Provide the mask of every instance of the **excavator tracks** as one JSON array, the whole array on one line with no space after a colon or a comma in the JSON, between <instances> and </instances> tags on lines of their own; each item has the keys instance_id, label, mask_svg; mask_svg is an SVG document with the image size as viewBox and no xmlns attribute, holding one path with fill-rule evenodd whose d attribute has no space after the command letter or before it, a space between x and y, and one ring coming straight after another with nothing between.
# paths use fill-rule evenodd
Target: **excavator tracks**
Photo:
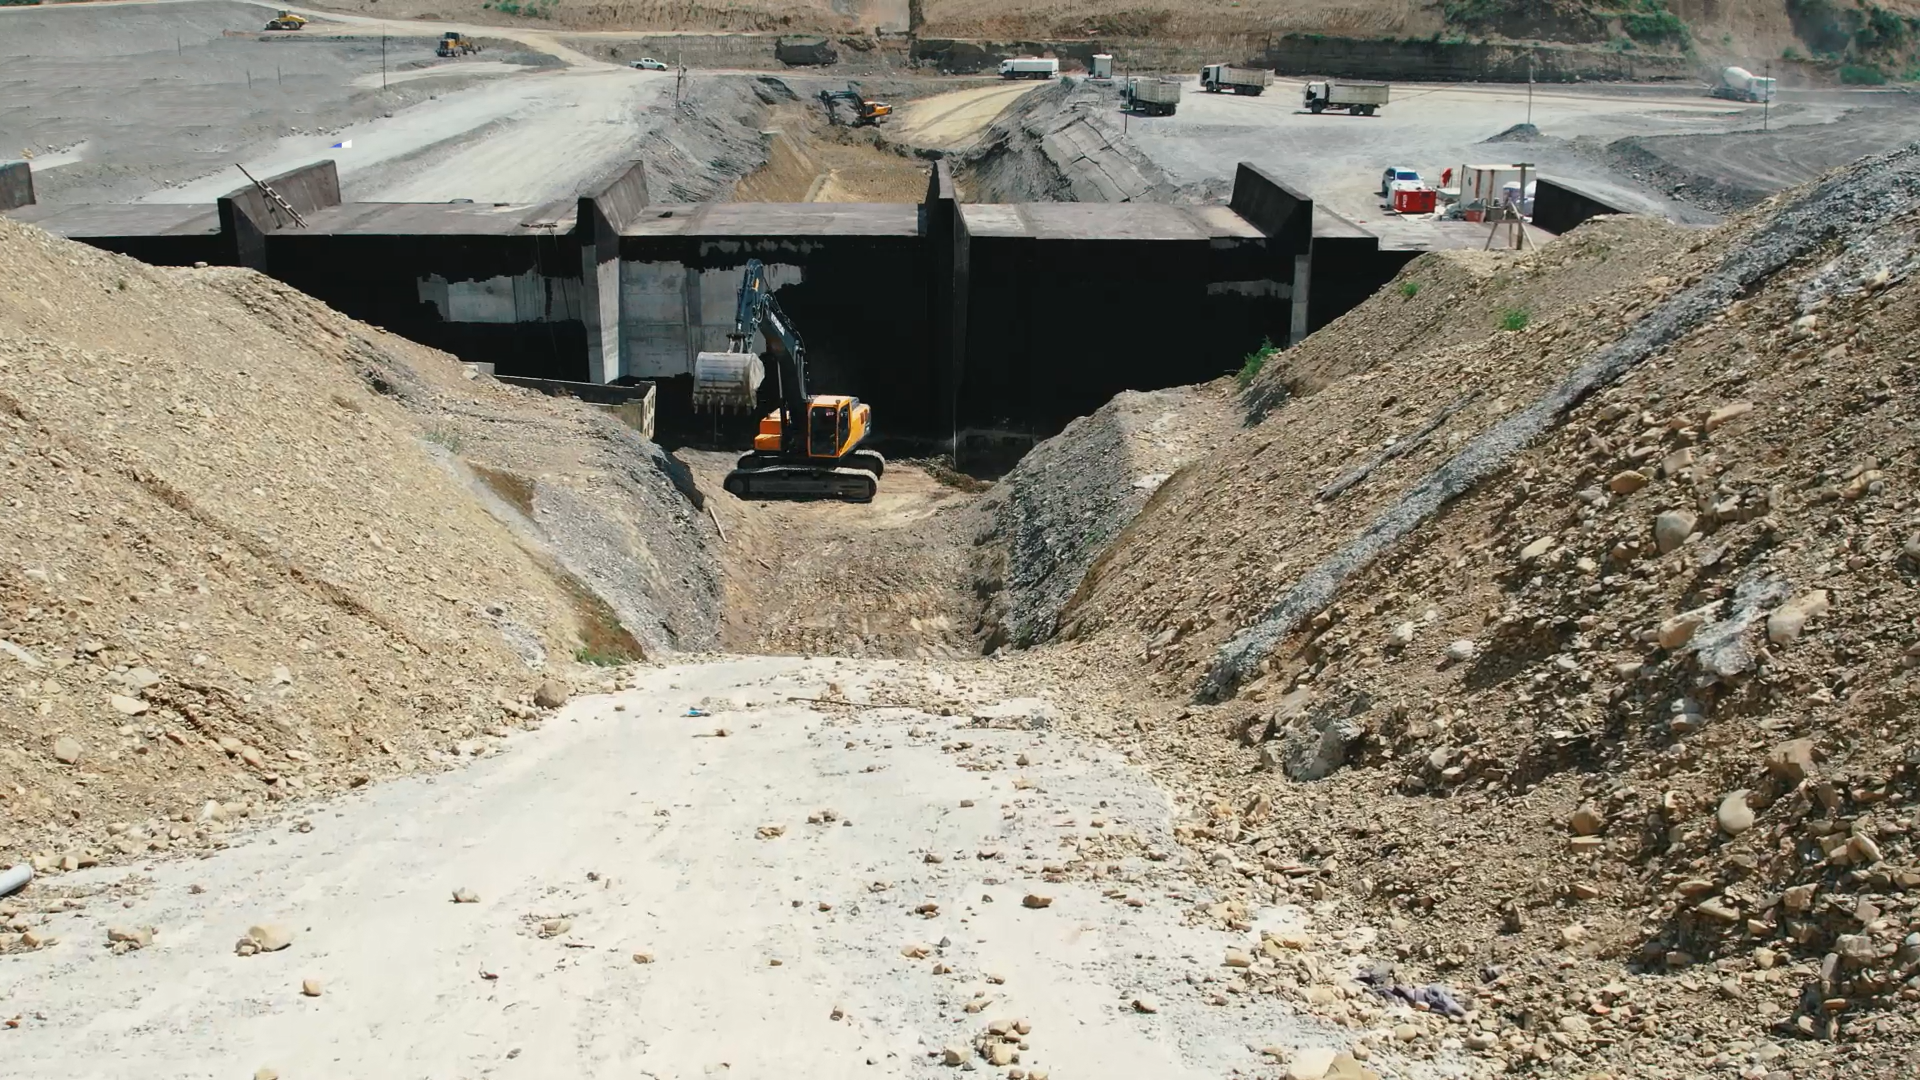
<instances>
[{"instance_id":1,"label":"excavator tracks","mask_svg":"<svg viewBox=\"0 0 1920 1080\"><path fill-rule=\"evenodd\" d=\"M860 503L871 502L877 490L877 478L873 473L860 468L806 466L802 465L772 465L736 469L727 476L724 486L728 492L742 499L832 499Z\"/></svg>"}]
</instances>

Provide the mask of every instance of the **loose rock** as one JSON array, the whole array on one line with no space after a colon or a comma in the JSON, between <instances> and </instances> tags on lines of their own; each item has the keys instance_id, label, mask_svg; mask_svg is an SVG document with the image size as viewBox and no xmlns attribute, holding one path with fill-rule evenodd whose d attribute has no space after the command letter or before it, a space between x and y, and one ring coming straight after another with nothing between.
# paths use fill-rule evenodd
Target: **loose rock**
<instances>
[{"instance_id":1,"label":"loose rock","mask_svg":"<svg viewBox=\"0 0 1920 1080\"><path fill-rule=\"evenodd\" d=\"M534 693L533 703L538 707L546 709L556 709L564 705L570 697L571 690L564 684L555 680L548 680L541 683Z\"/></svg>"}]
</instances>

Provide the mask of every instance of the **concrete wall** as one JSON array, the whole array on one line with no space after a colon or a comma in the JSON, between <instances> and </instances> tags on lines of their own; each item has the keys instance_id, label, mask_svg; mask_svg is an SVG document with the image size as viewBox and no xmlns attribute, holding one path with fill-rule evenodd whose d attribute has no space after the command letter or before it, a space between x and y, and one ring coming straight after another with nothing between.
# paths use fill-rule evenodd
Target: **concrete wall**
<instances>
[{"instance_id":1,"label":"concrete wall","mask_svg":"<svg viewBox=\"0 0 1920 1080\"><path fill-rule=\"evenodd\" d=\"M222 234L230 248L219 261L265 271L267 263L265 235L286 228L297 227L296 219L255 185L249 183L216 200ZM263 179L264 183L280 195L289 208L303 217L321 209L341 205L341 194L337 169L333 160L323 160Z\"/></svg>"},{"instance_id":2,"label":"concrete wall","mask_svg":"<svg viewBox=\"0 0 1920 1080\"><path fill-rule=\"evenodd\" d=\"M622 316L619 231L639 216L650 200L643 163L635 160L592 194L579 199L575 233L581 256L580 315L587 348L586 365L588 381L599 383L611 382L622 374L621 353Z\"/></svg>"},{"instance_id":3,"label":"concrete wall","mask_svg":"<svg viewBox=\"0 0 1920 1080\"><path fill-rule=\"evenodd\" d=\"M1534 224L1549 232L1559 234L1567 232L1595 216L1630 213L1626 209L1613 205L1600 197L1564 181L1551 180L1543 177L1536 181L1534 212Z\"/></svg>"},{"instance_id":4,"label":"concrete wall","mask_svg":"<svg viewBox=\"0 0 1920 1080\"><path fill-rule=\"evenodd\" d=\"M968 325L971 291L971 241L949 162L940 158L929 172L929 186L924 200L926 233L930 251L929 316L933 393L930 433L959 455L960 390L967 371Z\"/></svg>"},{"instance_id":5,"label":"concrete wall","mask_svg":"<svg viewBox=\"0 0 1920 1080\"><path fill-rule=\"evenodd\" d=\"M34 204L35 200L30 163L23 161L0 162L0 212Z\"/></svg>"},{"instance_id":6,"label":"concrete wall","mask_svg":"<svg viewBox=\"0 0 1920 1080\"><path fill-rule=\"evenodd\" d=\"M1274 327L1267 336L1273 341L1287 345L1303 339L1312 329L1310 309L1311 254L1314 208L1312 199L1252 164L1243 162L1238 167L1228 207L1268 236L1271 259L1266 273L1270 281L1287 283L1288 317L1285 329Z\"/></svg>"}]
</instances>

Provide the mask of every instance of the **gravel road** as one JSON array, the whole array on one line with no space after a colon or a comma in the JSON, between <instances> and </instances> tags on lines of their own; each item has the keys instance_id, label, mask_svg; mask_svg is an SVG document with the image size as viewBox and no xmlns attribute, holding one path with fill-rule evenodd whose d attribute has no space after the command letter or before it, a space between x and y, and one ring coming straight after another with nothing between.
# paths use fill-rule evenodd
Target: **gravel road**
<instances>
[{"instance_id":1,"label":"gravel road","mask_svg":"<svg viewBox=\"0 0 1920 1080\"><path fill-rule=\"evenodd\" d=\"M23 1019L7 1040L9 1070L38 1077L239 1077L266 1066L285 1076L936 1076L948 1045L984 1069L974 1040L1001 1017L1030 1021L1020 1064L1064 1077L1214 1077L1261 1067L1254 1048L1345 1044L1277 999L1252 995L1225 1007L1204 1005L1200 985L1247 935L1185 925L1204 894L1182 879L1165 796L1112 754L1051 730L1039 702L999 702L981 670L870 662L760 658L630 671L631 690L574 700L540 730L489 742L461 773L375 784L335 803L295 807L210 859L68 873L57 888L84 900L80 910L47 917L58 942L0 965L0 994ZM286 950L238 956L235 941L261 922L293 930ZM154 927L152 945L118 954L108 946L108 927ZM1261 927L1285 927L1299 911L1259 912ZM871 707L794 700L843 696ZM1043 909L1022 902L1030 892L1052 898Z\"/></svg>"}]
</instances>

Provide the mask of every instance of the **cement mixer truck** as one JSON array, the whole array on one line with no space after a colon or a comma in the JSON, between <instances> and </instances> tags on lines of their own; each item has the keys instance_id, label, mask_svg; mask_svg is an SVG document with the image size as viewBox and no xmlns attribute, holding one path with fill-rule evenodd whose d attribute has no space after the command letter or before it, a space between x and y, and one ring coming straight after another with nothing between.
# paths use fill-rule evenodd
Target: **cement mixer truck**
<instances>
[{"instance_id":1,"label":"cement mixer truck","mask_svg":"<svg viewBox=\"0 0 1920 1080\"><path fill-rule=\"evenodd\" d=\"M1711 89L1711 97L1753 103L1773 102L1777 80L1770 77L1757 76L1742 67L1728 67L1722 70L1719 83Z\"/></svg>"}]
</instances>

